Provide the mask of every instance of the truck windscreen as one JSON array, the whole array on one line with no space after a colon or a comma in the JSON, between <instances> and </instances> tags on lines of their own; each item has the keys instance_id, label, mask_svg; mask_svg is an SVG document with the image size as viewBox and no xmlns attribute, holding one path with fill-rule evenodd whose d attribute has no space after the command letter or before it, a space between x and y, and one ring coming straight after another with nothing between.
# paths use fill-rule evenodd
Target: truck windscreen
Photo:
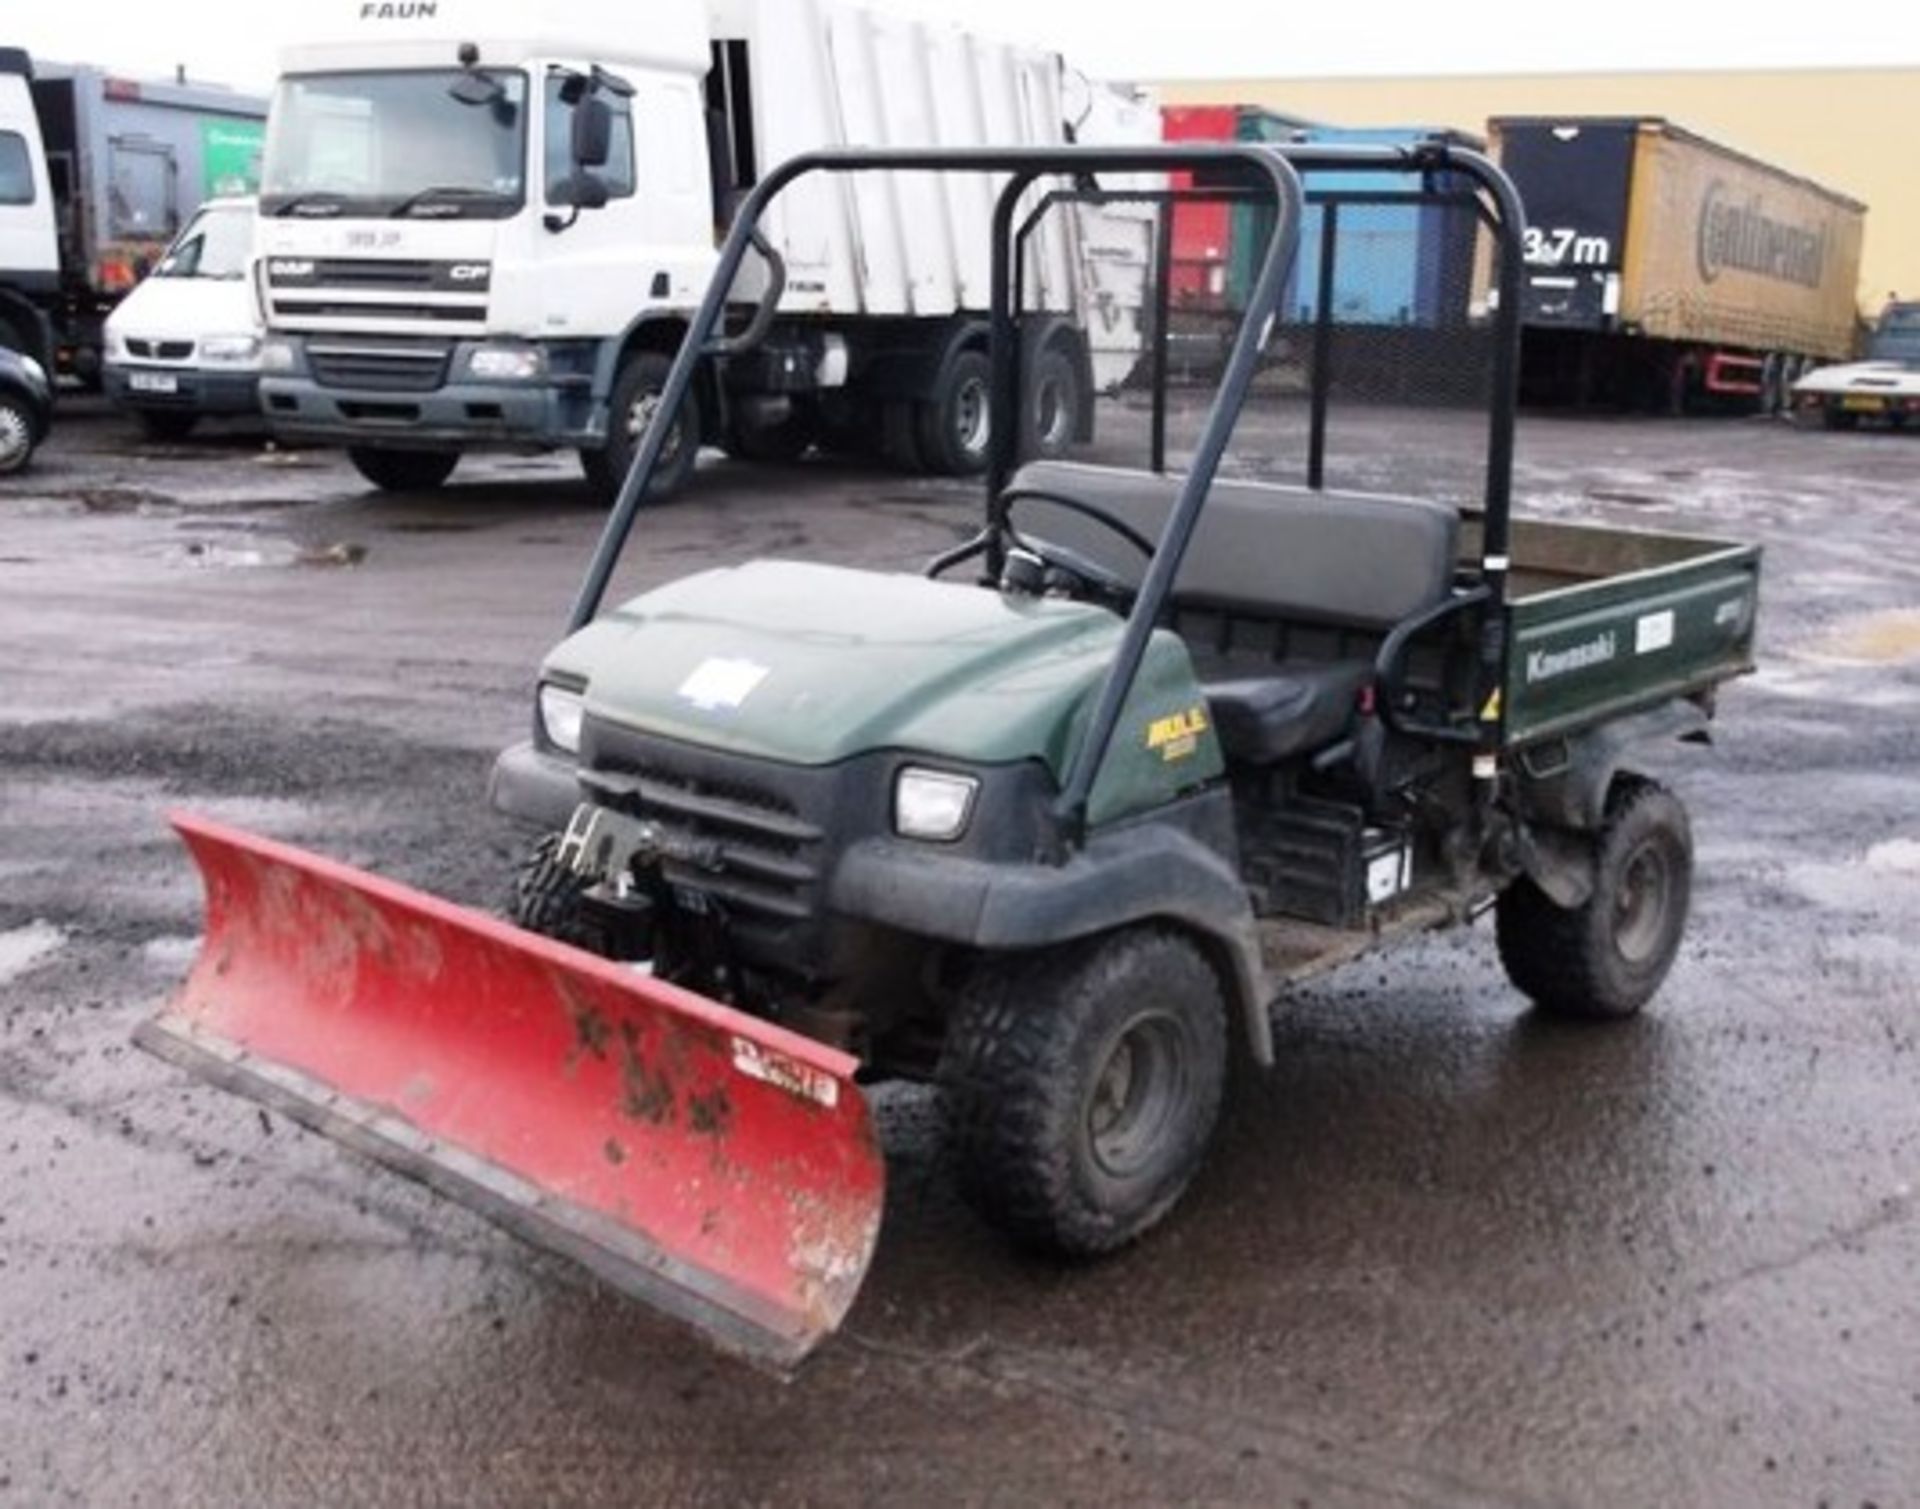
<instances>
[{"instance_id":1,"label":"truck windscreen","mask_svg":"<svg viewBox=\"0 0 1920 1509\"><path fill-rule=\"evenodd\" d=\"M444 70L292 76L279 83L272 106L261 186L261 212L267 215L372 216L403 214L411 218L505 218L519 211L524 201L527 129L526 74L507 70L489 74L491 96L476 103L451 91L471 78L461 70Z\"/></svg>"}]
</instances>

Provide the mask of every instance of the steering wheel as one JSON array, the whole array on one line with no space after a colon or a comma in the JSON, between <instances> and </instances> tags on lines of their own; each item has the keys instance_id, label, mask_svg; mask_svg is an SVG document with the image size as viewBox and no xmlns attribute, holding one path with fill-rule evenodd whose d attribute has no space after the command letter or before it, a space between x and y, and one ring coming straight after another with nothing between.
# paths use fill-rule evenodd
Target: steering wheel
<instances>
[{"instance_id":1,"label":"steering wheel","mask_svg":"<svg viewBox=\"0 0 1920 1509\"><path fill-rule=\"evenodd\" d=\"M1085 591L1124 607L1130 605L1138 591L1138 583L1124 577L1081 552L1055 542L1027 537L1016 530L1009 519L1005 526L1008 542L1053 570L1074 579ZM1055 505L1099 525L1131 546L1147 563L1152 561L1157 547L1124 520L1085 500L1043 489L1024 487L1008 489L1000 498L1007 510L1020 501L1040 501Z\"/></svg>"}]
</instances>

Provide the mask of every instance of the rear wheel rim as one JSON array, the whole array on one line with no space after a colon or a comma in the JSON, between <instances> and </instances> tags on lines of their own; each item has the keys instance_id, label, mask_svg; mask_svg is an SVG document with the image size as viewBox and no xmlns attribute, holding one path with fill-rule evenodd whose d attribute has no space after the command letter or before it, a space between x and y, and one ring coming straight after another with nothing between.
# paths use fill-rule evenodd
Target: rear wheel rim
<instances>
[{"instance_id":1,"label":"rear wheel rim","mask_svg":"<svg viewBox=\"0 0 1920 1509\"><path fill-rule=\"evenodd\" d=\"M1614 946L1622 958L1633 965L1645 965L1657 957L1664 943L1673 887L1672 868L1663 850L1656 844L1646 844L1634 852L1626 864L1614 899L1613 920Z\"/></svg>"},{"instance_id":2,"label":"rear wheel rim","mask_svg":"<svg viewBox=\"0 0 1920 1509\"><path fill-rule=\"evenodd\" d=\"M12 404L0 403L0 472L9 471L24 463L31 444L31 434L26 416Z\"/></svg>"},{"instance_id":3,"label":"rear wheel rim","mask_svg":"<svg viewBox=\"0 0 1920 1509\"><path fill-rule=\"evenodd\" d=\"M1136 1016L1111 1042L1093 1078L1086 1108L1087 1144L1097 1167L1110 1178L1129 1179L1142 1175L1158 1159L1172 1130L1177 1126L1190 1089L1190 1077L1178 1024L1158 1013Z\"/></svg>"},{"instance_id":4,"label":"rear wheel rim","mask_svg":"<svg viewBox=\"0 0 1920 1509\"><path fill-rule=\"evenodd\" d=\"M976 377L964 380L955 391L953 415L953 430L956 443L963 453L971 456L984 453L988 444L991 422L988 383Z\"/></svg>"},{"instance_id":5,"label":"rear wheel rim","mask_svg":"<svg viewBox=\"0 0 1920 1509\"><path fill-rule=\"evenodd\" d=\"M1064 385L1055 380L1044 380L1039 384L1036 394L1036 438L1042 449L1053 450L1062 447L1066 439L1068 413Z\"/></svg>"}]
</instances>

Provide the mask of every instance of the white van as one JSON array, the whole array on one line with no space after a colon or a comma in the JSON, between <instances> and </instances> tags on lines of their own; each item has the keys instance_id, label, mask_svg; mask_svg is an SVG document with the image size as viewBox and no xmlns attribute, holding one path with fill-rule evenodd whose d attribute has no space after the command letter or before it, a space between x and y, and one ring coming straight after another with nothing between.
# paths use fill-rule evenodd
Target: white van
<instances>
[{"instance_id":1,"label":"white van","mask_svg":"<svg viewBox=\"0 0 1920 1509\"><path fill-rule=\"evenodd\" d=\"M150 274L116 308L107 322L105 387L112 401L134 412L149 435L157 439L182 439L203 416L257 413L261 335L257 297L250 278L256 209L252 198L222 198L204 203Z\"/></svg>"}]
</instances>

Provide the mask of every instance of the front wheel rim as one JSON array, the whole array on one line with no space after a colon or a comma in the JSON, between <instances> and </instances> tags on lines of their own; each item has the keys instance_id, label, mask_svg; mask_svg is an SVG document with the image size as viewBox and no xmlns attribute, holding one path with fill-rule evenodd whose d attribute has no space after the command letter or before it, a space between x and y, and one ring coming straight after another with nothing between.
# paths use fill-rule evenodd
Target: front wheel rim
<instances>
[{"instance_id":1,"label":"front wheel rim","mask_svg":"<svg viewBox=\"0 0 1920 1509\"><path fill-rule=\"evenodd\" d=\"M636 454L643 441L648 429L660 411L661 397L659 391L638 395L628 413L627 432L630 443ZM670 465L677 458L683 439L683 425L677 421L664 437L657 461L658 465Z\"/></svg>"},{"instance_id":2,"label":"front wheel rim","mask_svg":"<svg viewBox=\"0 0 1920 1509\"><path fill-rule=\"evenodd\" d=\"M1129 1179L1141 1175L1157 1160L1184 1107L1191 1081L1178 1025L1165 1015L1144 1014L1134 1019L1113 1039L1093 1077L1086 1108L1086 1139L1095 1164L1110 1178Z\"/></svg>"},{"instance_id":3,"label":"front wheel rim","mask_svg":"<svg viewBox=\"0 0 1920 1509\"><path fill-rule=\"evenodd\" d=\"M1649 844L1638 849L1627 862L1614 901L1614 946L1622 958L1631 964L1644 965L1656 957L1664 941L1672 889L1672 871L1666 855L1657 845Z\"/></svg>"}]
</instances>

